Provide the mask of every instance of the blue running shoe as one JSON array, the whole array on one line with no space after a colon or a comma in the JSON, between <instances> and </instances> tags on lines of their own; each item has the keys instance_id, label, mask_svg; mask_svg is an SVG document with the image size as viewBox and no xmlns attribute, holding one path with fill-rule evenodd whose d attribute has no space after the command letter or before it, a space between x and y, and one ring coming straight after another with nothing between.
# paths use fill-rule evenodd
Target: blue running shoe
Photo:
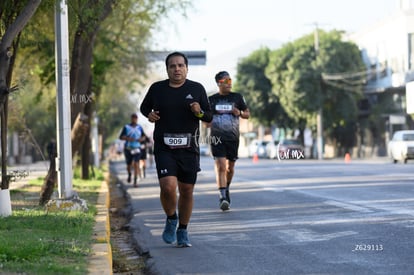
<instances>
[{"instance_id":1,"label":"blue running shoe","mask_svg":"<svg viewBox=\"0 0 414 275\"><path fill-rule=\"evenodd\" d=\"M177 232L177 247L190 247L192 246L189 240L188 235L188 231L185 229L178 229Z\"/></svg>"},{"instance_id":2,"label":"blue running shoe","mask_svg":"<svg viewBox=\"0 0 414 275\"><path fill-rule=\"evenodd\" d=\"M163 241L169 244L175 243L176 241L176 235L178 219L168 219L167 217L164 230L162 234Z\"/></svg>"}]
</instances>

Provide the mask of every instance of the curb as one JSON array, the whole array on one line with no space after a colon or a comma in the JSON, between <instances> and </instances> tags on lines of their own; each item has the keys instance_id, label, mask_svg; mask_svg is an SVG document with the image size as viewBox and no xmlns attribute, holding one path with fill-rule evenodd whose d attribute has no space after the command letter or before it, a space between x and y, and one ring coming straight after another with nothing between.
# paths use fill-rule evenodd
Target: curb
<instances>
[{"instance_id":1,"label":"curb","mask_svg":"<svg viewBox=\"0 0 414 275\"><path fill-rule=\"evenodd\" d=\"M88 274L95 275L113 275L112 266L112 250L110 242L110 227L109 212L110 200L108 188L109 180L109 175L107 172L105 175L105 179L102 183L97 202L96 206L97 210L97 213L95 217L95 223L93 231L93 243L91 246L91 255L89 258Z\"/></svg>"}]
</instances>

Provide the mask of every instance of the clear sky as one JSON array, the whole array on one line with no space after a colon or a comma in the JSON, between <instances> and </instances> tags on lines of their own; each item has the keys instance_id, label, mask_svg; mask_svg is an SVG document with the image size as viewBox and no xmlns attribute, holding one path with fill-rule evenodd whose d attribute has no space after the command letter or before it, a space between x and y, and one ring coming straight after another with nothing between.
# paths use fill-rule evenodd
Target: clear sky
<instances>
[{"instance_id":1,"label":"clear sky","mask_svg":"<svg viewBox=\"0 0 414 275\"><path fill-rule=\"evenodd\" d=\"M192 0L193 8L189 9L187 18L183 18L178 14L163 25L161 32L156 35L159 50L207 50L207 66L193 66L189 71L189 78L202 82L208 90L215 88L214 75L218 70L227 70L234 74L237 59L262 46L267 46L271 48L275 45L294 40L304 35L313 32L316 23L319 28L326 30L338 29L353 32L368 26L392 15L398 10L400 0Z\"/></svg>"}]
</instances>

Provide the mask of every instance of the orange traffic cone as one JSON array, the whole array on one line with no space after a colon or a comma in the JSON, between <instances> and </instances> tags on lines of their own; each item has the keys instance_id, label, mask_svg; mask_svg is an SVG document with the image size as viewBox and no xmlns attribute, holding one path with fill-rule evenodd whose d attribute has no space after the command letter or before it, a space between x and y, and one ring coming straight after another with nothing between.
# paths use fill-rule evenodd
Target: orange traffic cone
<instances>
[{"instance_id":1,"label":"orange traffic cone","mask_svg":"<svg viewBox=\"0 0 414 275\"><path fill-rule=\"evenodd\" d=\"M258 154L256 153L254 153L252 161L254 162L252 163L257 163L259 160Z\"/></svg>"},{"instance_id":2,"label":"orange traffic cone","mask_svg":"<svg viewBox=\"0 0 414 275\"><path fill-rule=\"evenodd\" d=\"M344 158L345 163L350 163L351 162L351 158L349 153L346 153L345 156L345 160Z\"/></svg>"}]
</instances>

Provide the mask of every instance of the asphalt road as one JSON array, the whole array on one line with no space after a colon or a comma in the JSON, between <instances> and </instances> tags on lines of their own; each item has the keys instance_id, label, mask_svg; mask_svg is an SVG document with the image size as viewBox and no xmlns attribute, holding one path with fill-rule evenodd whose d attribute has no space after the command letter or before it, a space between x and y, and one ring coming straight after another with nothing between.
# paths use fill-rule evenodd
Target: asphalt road
<instances>
[{"instance_id":1,"label":"asphalt road","mask_svg":"<svg viewBox=\"0 0 414 275\"><path fill-rule=\"evenodd\" d=\"M154 169L149 169L147 178L136 189L126 184L134 214L130 224L141 250L150 256L148 263L153 274L414 274L414 161L403 164L392 164L388 159L344 162L343 160L290 160L282 161L261 159L257 162L247 159L240 159L236 165L236 173L231 190L231 211L223 212L218 208L218 193L214 179L213 160L208 157L202 157L202 167L196 187L194 212L188 229L193 248L176 248L163 242L161 236L165 219L159 200L159 189ZM125 183L126 177L125 164L121 161L112 163L112 168Z\"/></svg>"}]
</instances>

